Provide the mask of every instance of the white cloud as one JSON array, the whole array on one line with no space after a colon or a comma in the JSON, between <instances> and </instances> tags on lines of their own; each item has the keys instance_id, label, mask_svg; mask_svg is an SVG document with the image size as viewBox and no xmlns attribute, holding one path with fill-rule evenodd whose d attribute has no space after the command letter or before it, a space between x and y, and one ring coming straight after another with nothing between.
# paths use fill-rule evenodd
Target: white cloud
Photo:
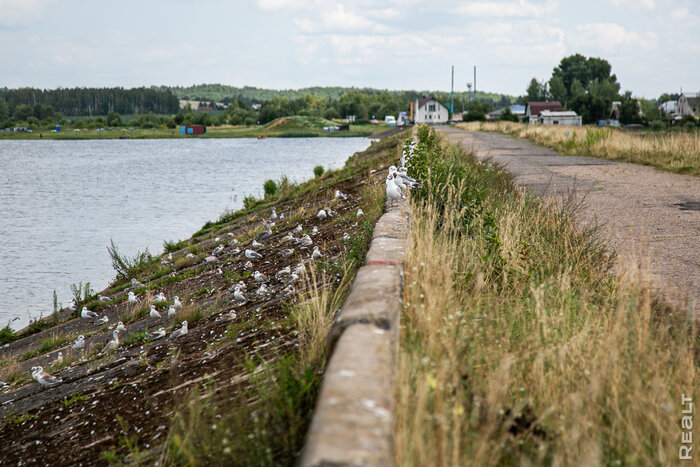
<instances>
[{"instance_id":1,"label":"white cloud","mask_svg":"<svg viewBox=\"0 0 700 467\"><path fill-rule=\"evenodd\" d=\"M258 8L267 11L292 10L298 10L307 9L320 2L313 0L253 0L253 4Z\"/></svg>"},{"instance_id":2,"label":"white cloud","mask_svg":"<svg viewBox=\"0 0 700 467\"><path fill-rule=\"evenodd\" d=\"M651 32L640 34L634 31L630 31L615 23L588 23L590 24L577 25L571 34L567 38L570 43L578 49L592 49L600 51L604 53L614 55L619 52L620 48L627 47L637 50L648 50L656 47L657 39L656 34Z\"/></svg>"},{"instance_id":3,"label":"white cloud","mask_svg":"<svg viewBox=\"0 0 700 467\"><path fill-rule=\"evenodd\" d=\"M612 4L617 7L622 8L629 8L627 7L635 8L640 6L650 10L654 9L655 5L655 0L612 0Z\"/></svg>"},{"instance_id":4,"label":"white cloud","mask_svg":"<svg viewBox=\"0 0 700 467\"><path fill-rule=\"evenodd\" d=\"M535 18L544 16L553 12L557 5L552 1L548 1L542 4L534 3L524 0L518 0L515 2L493 2L493 1L469 3L459 7L455 11L468 16L479 17L490 17L505 18L509 17L516 18Z\"/></svg>"},{"instance_id":5,"label":"white cloud","mask_svg":"<svg viewBox=\"0 0 700 467\"><path fill-rule=\"evenodd\" d=\"M28 24L42 15L46 9L55 0L0 0L0 25L10 27Z\"/></svg>"}]
</instances>

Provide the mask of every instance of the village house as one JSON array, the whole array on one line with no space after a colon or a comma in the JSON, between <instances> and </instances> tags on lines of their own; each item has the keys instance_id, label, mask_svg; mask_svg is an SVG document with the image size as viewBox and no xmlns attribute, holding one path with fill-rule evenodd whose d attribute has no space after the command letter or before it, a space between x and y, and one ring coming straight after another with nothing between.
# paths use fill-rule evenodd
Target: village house
<instances>
[{"instance_id":1,"label":"village house","mask_svg":"<svg viewBox=\"0 0 700 467\"><path fill-rule=\"evenodd\" d=\"M410 103L410 110L411 120L416 124L426 123L431 124L443 124L448 122L449 118L449 113L448 109L433 97L426 97L425 96Z\"/></svg>"},{"instance_id":2,"label":"village house","mask_svg":"<svg viewBox=\"0 0 700 467\"><path fill-rule=\"evenodd\" d=\"M536 123L544 125L554 125L577 126L582 126L582 117L577 115L575 111L558 111L542 110L540 113Z\"/></svg>"},{"instance_id":3,"label":"village house","mask_svg":"<svg viewBox=\"0 0 700 467\"><path fill-rule=\"evenodd\" d=\"M548 101L544 102L540 101L534 101L526 103L525 112L525 118L529 123L534 124L539 123L539 117L541 112L545 110L552 111L562 111L563 109L561 103L557 101Z\"/></svg>"},{"instance_id":4,"label":"village house","mask_svg":"<svg viewBox=\"0 0 700 467\"><path fill-rule=\"evenodd\" d=\"M700 116L700 93L685 92L681 94L677 102L677 114L680 116L684 116L688 115L695 116Z\"/></svg>"}]
</instances>

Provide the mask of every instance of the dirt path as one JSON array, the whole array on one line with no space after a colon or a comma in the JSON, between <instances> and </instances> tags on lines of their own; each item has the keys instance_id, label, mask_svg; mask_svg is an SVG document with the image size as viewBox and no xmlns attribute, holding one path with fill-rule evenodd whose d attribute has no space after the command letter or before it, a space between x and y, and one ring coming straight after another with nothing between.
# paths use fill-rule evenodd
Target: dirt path
<instances>
[{"instance_id":1,"label":"dirt path","mask_svg":"<svg viewBox=\"0 0 700 467\"><path fill-rule=\"evenodd\" d=\"M667 173L649 167L584 157L563 156L552 150L534 145L528 141L514 139L495 133L469 132L454 128L445 128L440 131L451 141L462 145L469 150L473 149L480 159L489 158L505 166L514 176L517 183L538 194L563 196L575 189L577 194L584 196L583 221L600 223L604 235L620 258L618 264L625 267L648 261L652 283L665 294L667 298L686 307L696 317L700 317L700 178Z\"/></svg>"}]
</instances>

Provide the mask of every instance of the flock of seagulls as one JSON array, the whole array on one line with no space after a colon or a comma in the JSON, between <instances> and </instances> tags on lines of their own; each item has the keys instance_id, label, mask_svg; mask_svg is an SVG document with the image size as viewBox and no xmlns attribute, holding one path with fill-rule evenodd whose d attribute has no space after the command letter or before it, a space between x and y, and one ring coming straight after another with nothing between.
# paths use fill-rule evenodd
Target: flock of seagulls
<instances>
[{"instance_id":1,"label":"flock of seagulls","mask_svg":"<svg viewBox=\"0 0 700 467\"><path fill-rule=\"evenodd\" d=\"M273 280L256 269L252 276L258 287L254 292L256 296L268 296L276 292L283 298L295 293L294 283L306 273L306 266L301 261L294 269L289 265L276 272ZM406 164L413 154L415 146L409 145L404 150L399 167L391 166L386 177L386 195L392 205L395 200L405 199L404 192L419 185L419 181L407 175ZM283 248L277 253L287 259L295 254L294 244L301 250L313 248L309 257L313 262L321 259L323 255L318 245L314 245L313 236L318 234L318 227L314 226L309 234L300 235L304 229L301 223L280 239L280 244L289 244L289 248ZM263 259L263 254L256 250L265 249L265 244L273 235L272 230L277 220L284 218L284 214L278 214L273 206L269 217L265 222L264 230L253 239L249 247L245 248L243 255L248 261L244 265L244 270L254 270L254 262ZM172 304L168 305L167 312L159 311L156 304L165 304L168 300L164 292L159 292L151 301L148 315L150 319L161 320L164 314L169 319L174 319L182 310L183 306L178 296L174 296ZM60 384L63 380L48 373L40 366L36 366L31 369L32 376L40 385L49 387ZM121 320L113 329L111 338L101 350L100 355L116 351L120 346L119 333L127 330ZM247 286L241 281L233 287L233 303L240 305L247 303L250 299L246 296ZM142 299L135 293L136 289L145 285L133 278L127 300L129 308L142 305ZM106 315L101 317L96 313L83 306L80 314L81 318L95 320L95 324L106 324L110 321ZM169 336L170 339L178 339L188 334L188 323L185 319ZM222 243L216 246L204 262L214 263L219 261L218 255L225 252L226 246ZM339 216L330 206L319 210L316 216L320 221ZM79 335L70 346L73 351L84 351L86 344L84 335ZM167 337L166 327L162 327L150 333L150 339L154 341ZM227 322L236 319L236 314L234 310L216 317L216 322ZM240 254L239 241L233 238L228 245L234 247L229 253ZM349 196L336 189L334 198L339 201L346 201ZM62 352L58 352L55 360L51 361L52 366L62 363L64 358ZM77 311L77 303L73 300L68 308L73 311ZM348 242L352 238L346 231L343 235L343 241ZM361 208L355 213L358 219L365 215ZM9 385L0 381L0 390ZM196 257L189 253L186 257ZM172 254L167 258L172 261Z\"/></svg>"}]
</instances>

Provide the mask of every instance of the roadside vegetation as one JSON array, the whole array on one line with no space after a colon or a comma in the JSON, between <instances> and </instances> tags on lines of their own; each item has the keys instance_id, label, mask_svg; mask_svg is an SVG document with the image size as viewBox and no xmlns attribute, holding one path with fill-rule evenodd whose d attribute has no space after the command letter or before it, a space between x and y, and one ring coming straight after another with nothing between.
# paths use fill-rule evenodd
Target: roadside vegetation
<instances>
[{"instance_id":1,"label":"roadside vegetation","mask_svg":"<svg viewBox=\"0 0 700 467\"><path fill-rule=\"evenodd\" d=\"M440 139L436 133L424 127L418 130L419 138L412 174L425 182L411 198L413 224L406 258L404 303L396 393L395 456L398 465L668 465L677 463L680 438L681 397L685 394L697 401L699 336L696 324L683 313L667 306L647 288L643 269L629 270L618 276L612 274L613 258L593 231L576 226L577 204L574 197L556 206L516 190L507 174L494 165L479 163L473 155Z\"/></svg>"},{"instance_id":2,"label":"roadside vegetation","mask_svg":"<svg viewBox=\"0 0 700 467\"><path fill-rule=\"evenodd\" d=\"M531 125L508 122L486 123L471 122L457 125L461 128L472 131L487 131L498 132L519 138L527 139L539 145L551 148L562 154L592 157L647 165L671 172L700 176L700 131L661 131L629 132L607 128L568 127L556 126Z\"/></svg>"}]
</instances>

